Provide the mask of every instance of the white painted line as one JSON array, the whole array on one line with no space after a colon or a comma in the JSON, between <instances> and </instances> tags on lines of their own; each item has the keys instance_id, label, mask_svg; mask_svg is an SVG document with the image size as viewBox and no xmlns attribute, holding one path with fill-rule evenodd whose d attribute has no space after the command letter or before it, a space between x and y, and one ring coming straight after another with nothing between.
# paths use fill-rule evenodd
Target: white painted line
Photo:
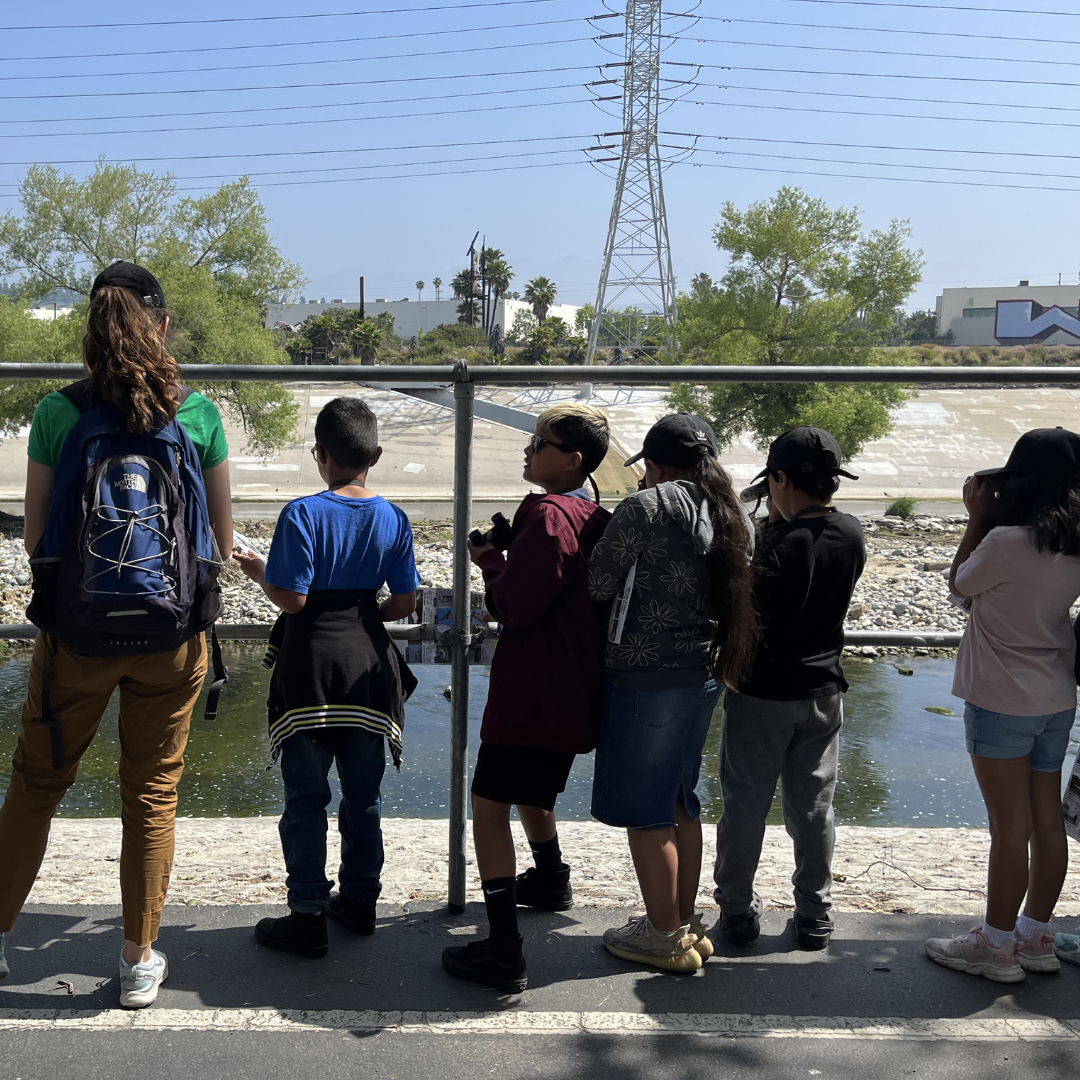
<instances>
[{"instance_id":1,"label":"white painted line","mask_svg":"<svg viewBox=\"0 0 1080 1080\"><path fill-rule=\"evenodd\" d=\"M0 1009L0 1031L110 1031L115 1030L265 1032L375 1031L406 1034L485 1035L636 1034L832 1040L951 1041L1080 1040L1080 1021L1045 1018L879 1018L687 1013L647 1014L628 1012L455 1012L241 1009L188 1010L153 1008L144 1011Z\"/></svg>"}]
</instances>

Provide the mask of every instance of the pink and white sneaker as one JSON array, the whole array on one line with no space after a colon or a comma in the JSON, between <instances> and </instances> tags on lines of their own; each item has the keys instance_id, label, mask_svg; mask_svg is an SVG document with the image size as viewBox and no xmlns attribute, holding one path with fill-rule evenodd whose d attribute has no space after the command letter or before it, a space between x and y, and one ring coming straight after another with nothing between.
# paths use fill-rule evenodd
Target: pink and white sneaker
<instances>
[{"instance_id":1,"label":"pink and white sneaker","mask_svg":"<svg viewBox=\"0 0 1080 1080\"><path fill-rule=\"evenodd\" d=\"M1010 940L999 948L993 947L979 926L967 934L951 939L928 939L924 946L929 957L937 963L954 970L982 976L992 981L1003 983L1017 983L1025 980L1025 972L1020 962L1016 940Z\"/></svg>"},{"instance_id":2,"label":"pink and white sneaker","mask_svg":"<svg viewBox=\"0 0 1080 1080\"><path fill-rule=\"evenodd\" d=\"M1044 973L1050 973L1059 971L1061 966L1054 949L1055 940L1053 935L1042 933L1038 937L1027 940L1017 939L1017 950L1019 963L1025 971Z\"/></svg>"}]
</instances>

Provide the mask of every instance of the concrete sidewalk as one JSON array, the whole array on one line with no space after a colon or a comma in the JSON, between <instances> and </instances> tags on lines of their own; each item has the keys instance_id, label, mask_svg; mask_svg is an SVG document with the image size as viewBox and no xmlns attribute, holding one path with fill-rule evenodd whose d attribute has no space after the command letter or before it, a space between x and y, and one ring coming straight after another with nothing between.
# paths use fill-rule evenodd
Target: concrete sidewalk
<instances>
[{"instance_id":1,"label":"concrete sidewalk","mask_svg":"<svg viewBox=\"0 0 1080 1080\"><path fill-rule=\"evenodd\" d=\"M693 976L669 975L624 963L608 955L598 940L604 928L624 921L628 911L577 909L562 914L522 913L531 989L516 998L452 979L438 965L443 946L468 941L483 922L479 904L454 918L432 902L382 907L377 935L360 939L331 924L331 953L323 960L307 961L257 947L250 930L257 919L282 908L167 908L159 946L170 957L171 975L155 1007L137 1014L118 1010L115 965L121 939L119 909L84 906L35 906L26 910L8 941L13 974L0 987L0 1077L117 1076L116 1053L161 1077L320 1075L453 1078L478 1075L571 1077L738 1076L765 1067L771 1075L909 1076L914 1071L976 1077L996 1063L995 1075L1018 1076L1038 1066L1046 1077L1073 1075L1080 1039L1080 969L1006 986L941 969L923 955L923 939L967 930L968 920L939 916L843 915L829 950L811 954L795 946L786 914L766 912L760 941L743 949L718 942L717 955Z\"/></svg>"}]
</instances>

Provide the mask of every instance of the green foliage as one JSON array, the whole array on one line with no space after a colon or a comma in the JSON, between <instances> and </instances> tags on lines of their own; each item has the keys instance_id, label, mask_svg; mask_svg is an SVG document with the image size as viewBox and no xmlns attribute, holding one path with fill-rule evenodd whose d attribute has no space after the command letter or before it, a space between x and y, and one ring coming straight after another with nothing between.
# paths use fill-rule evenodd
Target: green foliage
<instances>
[{"instance_id":1,"label":"green foliage","mask_svg":"<svg viewBox=\"0 0 1080 1080\"><path fill-rule=\"evenodd\" d=\"M519 309L515 315L507 336L507 340L514 344L524 344L538 324L536 319L532 312L526 309Z\"/></svg>"},{"instance_id":2,"label":"green foliage","mask_svg":"<svg viewBox=\"0 0 1080 1080\"><path fill-rule=\"evenodd\" d=\"M540 276L528 282L523 292L523 299L532 306L534 316L539 324L543 324L551 307L554 303L557 295L557 286L546 277Z\"/></svg>"},{"instance_id":3,"label":"green foliage","mask_svg":"<svg viewBox=\"0 0 1080 1080\"><path fill-rule=\"evenodd\" d=\"M170 309L169 348L180 363L283 363L287 358L263 323L265 305L294 295L303 283L299 266L284 261L270 236L266 211L246 178L222 185L217 191L197 198L177 198L173 177L100 162L84 181L61 173L52 166L32 166L20 184L21 214L9 212L0 217L0 273L19 274L18 290L25 301L62 287L86 298L95 274L119 257L146 265L161 281ZM291 394L278 384L241 383L228 386L206 384L199 387L244 426L251 447L263 453L288 441L299 413ZM19 310L0 313L0 353L10 360L80 361L86 299L70 317L36 324ZM0 429L8 431L26 422L37 400L57 387L42 381L0 387Z\"/></svg>"},{"instance_id":4,"label":"green foliage","mask_svg":"<svg viewBox=\"0 0 1080 1080\"><path fill-rule=\"evenodd\" d=\"M440 277L437 276L432 279L432 284L436 293L436 300L438 301L441 297L440 292L443 281Z\"/></svg>"},{"instance_id":5,"label":"green foliage","mask_svg":"<svg viewBox=\"0 0 1080 1080\"><path fill-rule=\"evenodd\" d=\"M470 362L491 363L488 335L478 328L461 323L441 325L421 335L417 347L408 357L409 362L424 364L447 364L463 357Z\"/></svg>"},{"instance_id":6,"label":"green foliage","mask_svg":"<svg viewBox=\"0 0 1080 1080\"><path fill-rule=\"evenodd\" d=\"M574 332L575 336L583 337L587 339L591 331L592 321L595 314L595 306L591 303L586 303L579 308L575 316L574 327Z\"/></svg>"},{"instance_id":7,"label":"green foliage","mask_svg":"<svg viewBox=\"0 0 1080 1080\"><path fill-rule=\"evenodd\" d=\"M554 340L557 345L564 345L570 336L570 329L568 324L560 317L552 317L545 320L544 326L551 331L554 336Z\"/></svg>"},{"instance_id":8,"label":"green foliage","mask_svg":"<svg viewBox=\"0 0 1080 1080\"><path fill-rule=\"evenodd\" d=\"M914 519L916 515L916 502L914 498L908 497L902 497L894 500L888 505L885 511L885 516L893 516L909 521Z\"/></svg>"},{"instance_id":9,"label":"green foliage","mask_svg":"<svg viewBox=\"0 0 1080 1080\"><path fill-rule=\"evenodd\" d=\"M991 365L1014 366L1071 366L1080 364L1080 348L1065 345L985 346L941 346L934 344L923 344L916 347L904 347L878 350L880 362L890 364L907 362L931 366L980 366Z\"/></svg>"},{"instance_id":10,"label":"green foliage","mask_svg":"<svg viewBox=\"0 0 1080 1080\"><path fill-rule=\"evenodd\" d=\"M521 351L520 358L522 362L530 364L539 364L547 362L555 358L554 349L556 342L555 332L546 325L538 325L531 332L524 347Z\"/></svg>"},{"instance_id":11,"label":"green foliage","mask_svg":"<svg viewBox=\"0 0 1080 1080\"><path fill-rule=\"evenodd\" d=\"M753 204L744 211L727 202L713 237L719 248L729 253L729 269L718 286L706 274L695 277L690 294L680 297L678 338L687 362L738 365L864 365L880 362L874 346L889 332L896 311L919 281L922 255L906 246L911 232L906 222L894 221L886 231L862 233L857 209L834 209L796 189L784 187L770 200ZM790 427L809 423L833 431L847 456L891 430L891 414L910 397L910 391L894 384L723 384L709 387L678 386L668 398L672 407L698 412L714 419L722 446L749 430L762 446Z\"/></svg>"}]
</instances>

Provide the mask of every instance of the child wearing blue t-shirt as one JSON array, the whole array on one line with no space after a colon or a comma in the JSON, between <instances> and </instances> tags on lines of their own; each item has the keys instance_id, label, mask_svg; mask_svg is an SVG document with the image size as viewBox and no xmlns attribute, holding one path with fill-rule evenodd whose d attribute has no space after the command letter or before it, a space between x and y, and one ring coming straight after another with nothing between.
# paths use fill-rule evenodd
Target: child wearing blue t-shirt
<instances>
[{"instance_id":1,"label":"child wearing blue t-shirt","mask_svg":"<svg viewBox=\"0 0 1080 1080\"><path fill-rule=\"evenodd\" d=\"M273 630L266 663L273 668L268 704L272 756L280 759L287 803L279 827L287 873L289 916L259 921L255 937L265 946L307 957L323 957L328 949L327 914L358 934L373 934L383 855L380 787L385 765L384 737L399 767L404 704L417 682L382 625L415 611L417 581L411 528L405 513L366 488L368 470L381 458L375 414L357 398L334 398L316 418L314 457L328 490L290 502L280 514L267 561L241 550L233 551L244 571L283 612ZM326 878L327 807L332 797L327 777L331 764L336 764L342 795L337 819L342 842L338 894L331 898L332 882ZM391 595L379 605L375 596L385 583Z\"/></svg>"}]
</instances>

